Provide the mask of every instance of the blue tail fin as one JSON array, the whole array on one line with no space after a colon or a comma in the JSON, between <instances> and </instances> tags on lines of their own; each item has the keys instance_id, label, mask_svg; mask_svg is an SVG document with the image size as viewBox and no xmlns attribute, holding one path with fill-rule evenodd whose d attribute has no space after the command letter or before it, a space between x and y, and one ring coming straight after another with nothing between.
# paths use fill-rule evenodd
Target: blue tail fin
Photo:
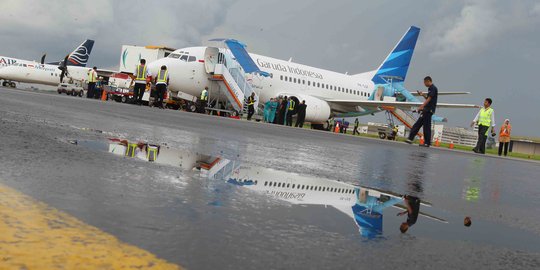
<instances>
[{"instance_id":1,"label":"blue tail fin","mask_svg":"<svg viewBox=\"0 0 540 270\"><path fill-rule=\"evenodd\" d=\"M67 65L85 67L87 63L94 44L94 40L91 40L87 39L79 46L72 52L69 55L68 61Z\"/></svg>"},{"instance_id":2,"label":"blue tail fin","mask_svg":"<svg viewBox=\"0 0 540 270\"><path fill-rule=\"evenodd\" d=\"M420 28L413 26L411 26L392 51L378 69L372 80L376 84L383 84L387 82L382 78L392 78L392 82L402 82L405 80L410 63L418 37L420 32Z\"/></svg>"}]
</instances>

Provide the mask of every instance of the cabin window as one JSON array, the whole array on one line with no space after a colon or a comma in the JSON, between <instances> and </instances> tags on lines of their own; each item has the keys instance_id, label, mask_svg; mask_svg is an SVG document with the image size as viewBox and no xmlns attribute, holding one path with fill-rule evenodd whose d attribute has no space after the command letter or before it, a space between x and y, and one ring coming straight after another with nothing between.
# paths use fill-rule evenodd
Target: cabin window
<instances>
[{"instance_id":1,"label":"cabin window","mask_svg":"<svg viewBox=\"0 0 540 270\"><path fill-rule=\"evenodd\" d=\"M308 86L312 85L311 84L310 80L309 82L308 80Z\"/></svg>"},{"instance_id":2,"label":"cabin window","mask_svg":"<svg viewBox=\"0 0 540 270\"><path fill-rule=\"evenodd\" d=\"M295 184L293 184L292 186L293 190L295 188Z\"/></svg>"},{"instance_id":3,"label":"cabin window","mask_svg":"<svg viewBox=\"0 0 540 270\"><path fill-rule=\"evenodd\" d=\"M320 87L320 83L317 83L317 87Z\"/></svg>"},{"instance_id":4,"label":"cabin window","mask_svg":"<svg viewBox=\"0 0 540 270\"><path fill-rule=\"evenodd\" d=\"M289 77L289 82L292 82L292 77Z\"/></svg>"},{"instance_id":5,"label":"cabin window","mask_svg":"<svg viewBox=\"0 0 540 270\"><path fill-rule=\"evenodd\" d=\"M294 78L293 81L295 84L297 82L296 78Z\"/></svg>"},{"instance_id":6,"label":"cabin window","mask_svg":"<svg viewBox=\"0 0 540 270\"><path fill-rule=\"evenodd\" d=\"M290 186L289 182L286 187L289 188Z\"/></svg>"},{"instance_id":7,"label":"cabin window","mask_svg":"<svg viewBox=\"0 0 540 270\"><path fill-rule=\"evenodd\" d=\"M267 186L268 182L266 181L265 180L264 186Z\"/></svg>"},{"instance_id":8,"label":"cabin window","mask_svg":"<svg viewBox=\"0 0 540 270\"><path fill-rule=\"evenodd\" d=\"M279 184L276 186L281 187L281 183L277 183Z\"/></svg>"}]
</instances>

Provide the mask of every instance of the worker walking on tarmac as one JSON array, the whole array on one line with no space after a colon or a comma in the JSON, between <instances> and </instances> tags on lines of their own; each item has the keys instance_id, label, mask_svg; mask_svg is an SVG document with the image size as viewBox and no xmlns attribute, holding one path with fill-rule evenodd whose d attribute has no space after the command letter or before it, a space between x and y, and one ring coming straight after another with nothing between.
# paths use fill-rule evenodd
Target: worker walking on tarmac
<instances>
[{"instance_id":1,"label":"worker walking on tarmac","mask_svg":"<svg viewBox=\"0 0 540 270\"><path fill-rule=\"evenodd\" d=\"M421 127L423 126L424 138L424 144L419 145L425 147L430 147L431 143L431 127L432 117L435 112L437 103L438 95L438 91L437 87L433 84L431 76L424 77L424 84L428 89L428 93L426 94L418 90L419 95L424 97L425 99L424 103L418 107L418 111L421 115L411 129L408 139L407 138L406 143L411 144Z\"/></svg>"},{"instance_id":2,"label":"worker walking on tarmac","mask_svg":"<svg viewBox=\"0 0 540 270\"><path fill-rule=\"evenodd\" d=\"M358 130L359 125L359 121L358 118L356 118L354 124L353 135L360 134Z\"/></svg>"},{"instance_id":3,"label":"worker walking on tarmac","mask_svg":"<svg viewBox=\"0 0 540 270\"><path fill-rule=\"evenodd\" d=\"M133 99L132 103L135 104L141 105L142 103L142 99L145 92L147 81L148 77L149 79L150 74L147 68L145 59L141 59L139 65L137 65L134 73L135 75L135 82L133 95Z\"/></svg>"},{"instance_id":4,"label":"worker walking on tarmac","mask_svg":"<svg viewBox=\"0 0 540 270\"><path fill-rule=\"evenodd\" d=\"M155 77L156 93L156 98L155 103L154 105L159 108L164 109L163 100L164 102L164 96L167 90L167 87L169 83L169 77L167 68L164 64L159 71L156 78Z\"/></svg>"},{"instance_id":5,"label":"worker walking on tarmac","mask_svg":"<svg viewBox=\"0 0 540 270\"><path fill-rule=\"evenodd\" d=\"M288 126L292 126L292 116L294 115L296 106L295 101L291 98L289 98L288 101L286 115L286 125Z\"/></svg>"},{"instance_id":6,"label":"worker walking on tarmac","mask_svg":"<svg viewBox=\"0 0 540 270\"><path fill-rule=\"evenodd\" d=\"M93 67L93 69L90 69L88 72L88 83L87 98L94 98L95 92L96 83L98 78L97 77L97 67Z\"/></svg>"},{"instance_id":7,"label":"worker walking on tarmac","mask_svg":"<svg viewBox=\"0 0 540 270\"><path fill-rule=\"evenodd\" d=\"M480 109L475 118L471 124L472 128L476 123L478 126L478 140L475 148L471 149L476 153L485 154L485 146L490 126L491 128L491 132L492 136L495 136L495 130L494 111L491 107L492 103L492 98L486 98L484 102L484 107Z\"/></svg>"},{"instance_id":8,"label":"worker walking on tarmac","mask_svg":"<svg viewBox=\"0 0 540 270\"><path fill-rule=\"evenodd\" d=\"M303 128L304 123L306 114L307 105L305 104L305 100L303 100L302 103L298 104L297 109L297 119L295 127L298 127Z\"/></svg>"},{"instance_id":9,"label":"worker walking on tarmac","mask_svg":"<svg viewBox=\"0 0 540 270\"><path fill-rule=\"evenodd\" d=\"M248 109L248 113L247 120L249 120L250 121L254 113L255 112L254 107L256 101L255 97L255 93L253 91L249 97L248 97L247 101Z\"/></svg>"}]
</instances>

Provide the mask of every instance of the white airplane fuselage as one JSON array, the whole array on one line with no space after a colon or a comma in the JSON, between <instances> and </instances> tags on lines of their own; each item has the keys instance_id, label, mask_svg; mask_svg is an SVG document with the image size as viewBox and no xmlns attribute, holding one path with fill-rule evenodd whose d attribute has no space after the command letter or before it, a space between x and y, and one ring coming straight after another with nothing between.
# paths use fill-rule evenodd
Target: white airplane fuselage
<instances>
[{"instance_id":1,"label":"white airplane fuselage","mask_svg":"<svg viewBox=\"0 0 540 270\"><path fill-rule=\"evenodd\" d=\"M359 111L354 106L330 106L327 100L337 99L342 100L367 100L374 88L374 84L368 76L348 75L255 54L249 54L262 71L272 74L269 78L256 75L248 75L248 80L259 97L259 102L263 103L274 97L283 96L294 96L300 101L305 100L307 105L306 121L323 122L329 118L332 111L344 112ZM148 64L151 72L155 76L162 65L166 65L169 72L170 82L169 89L173 92L181 91L198 97L203 89L211 86L211 74L207 73L205 65L205 53L208 47L192 47L177 50L167 57ZM187 56L196 57L194 61L187 61Z\"/></svg>"},{"instance_id":2,"label":"white airplane fuselage","mask_svg":"<svg viewBox=\"0 0 540 270\"><path fill-rule=\"evenodd\" d=\"M55 86L57 86L60 82L61 69L58 69L58 65L42 64L37 62L0 56L0 79L7 81L11 81L27 83L34 83ZM64 81L66 81L71 78L76 81L84 81L87 77L88 68L86 67L68 66L69 78L65 76Z\"/></svg>"}]
</instances>

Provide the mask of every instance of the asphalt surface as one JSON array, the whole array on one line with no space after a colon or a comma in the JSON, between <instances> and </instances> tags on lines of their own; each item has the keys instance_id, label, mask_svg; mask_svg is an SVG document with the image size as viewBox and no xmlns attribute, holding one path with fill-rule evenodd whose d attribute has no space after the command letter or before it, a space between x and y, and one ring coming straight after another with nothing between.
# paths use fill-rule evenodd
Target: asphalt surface
<instances>
[{"instance_id":1,"label":"asphalt surface","mask_svg":"<svg viewBox=\"0 0 540 270\"><path fill-rule=\"evenodd\" d=\"M540 267L540 165L534 163L435 149L425 149L400 143L277 126L190 113L78 98L50 93L25 91L0 88L0 127L2 142L0 149L0 183L15 189L116 237L122 241L148 251L165 260L193 269L291 269L367 268L382 269L393 267L441 269L446 268L532 269ZM417 196L434 204L430 212L449 220L448 225L422 219L406 234L401 234L398 229L401 220L392 209L385 216L383 237L372 240L362 239L353 221L339 212L321 207L291 205L216 181L201 178L195 171L184 171L174 167L141 162L115 156L108 153L70 144L71 140L105 140L113 137L136 141L141 140L210 155L217 155L246 164L325 178ZM469 229L463 226L464 216L471 216L474 224Z\"/></svg>"}]
</instances>

